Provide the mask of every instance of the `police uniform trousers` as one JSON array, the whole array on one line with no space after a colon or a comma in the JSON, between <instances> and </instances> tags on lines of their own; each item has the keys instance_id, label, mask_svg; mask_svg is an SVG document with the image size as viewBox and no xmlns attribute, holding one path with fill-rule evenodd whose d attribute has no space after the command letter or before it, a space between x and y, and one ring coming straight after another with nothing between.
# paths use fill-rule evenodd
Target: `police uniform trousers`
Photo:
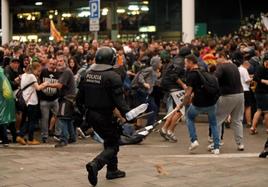
<instances>
[{"instance_id":1,"label":"police uniform trousers","mask_svg":"<svg viewBox=\"0 0 268 187\"><path fill-rule=\"evenodd\" d=\"M119 140L120 136L117 123L113 120L113 115L110 111L106 113L102 111L101 112L94 110L90 110L90 108L87 112L87 118L88 124L89 124L93 127L94 131L96 131L104 141L104 149L98 156L93 159L93 161L97 166L98 170L101 170L106 164L107 166L107 171L115 171L119 168L117 168L118 162L117 154L119 151Z\"/></svg>"}]
</instances>

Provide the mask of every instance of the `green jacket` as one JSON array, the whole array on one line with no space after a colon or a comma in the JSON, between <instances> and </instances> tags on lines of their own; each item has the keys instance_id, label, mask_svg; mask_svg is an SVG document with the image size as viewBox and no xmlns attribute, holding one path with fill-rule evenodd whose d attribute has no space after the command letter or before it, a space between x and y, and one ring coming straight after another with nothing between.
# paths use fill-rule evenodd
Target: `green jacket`
<instances>
[{"instance_id":1,"label":"green jacket","mask_svg":"<svg viewBox=\"0 0 268 187\"><path fill-rule=\"evenodd\" d=\"M15 102L13 92L10 84L4 73L3 69L0 66L0 125L7 124L15 121Z\"/></svg>"}]
</instances>

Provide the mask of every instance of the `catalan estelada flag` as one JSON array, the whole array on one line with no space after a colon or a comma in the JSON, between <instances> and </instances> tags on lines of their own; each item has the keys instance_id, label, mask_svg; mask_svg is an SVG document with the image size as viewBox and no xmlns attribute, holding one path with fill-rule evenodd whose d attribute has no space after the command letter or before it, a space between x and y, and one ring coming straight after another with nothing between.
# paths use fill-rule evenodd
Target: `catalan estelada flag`
<instances>
[{"instance_id":1,"label":"catalan estelada flag","mask_svg":"<svg viewBox=\"0 0 268 187\"><path fill-rule=\"evenodd\" d=\"M50 22L50 30L51 36L53 36L56 42L64 41L63 40L63 38L60 33L56 28L52 19Z\"/></svg>"}]
</instances>

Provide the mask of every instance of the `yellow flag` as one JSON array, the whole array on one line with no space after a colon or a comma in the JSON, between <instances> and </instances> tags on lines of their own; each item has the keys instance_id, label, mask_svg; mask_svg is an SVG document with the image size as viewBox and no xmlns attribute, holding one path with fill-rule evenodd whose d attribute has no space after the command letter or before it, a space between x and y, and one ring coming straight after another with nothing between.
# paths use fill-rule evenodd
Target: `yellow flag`
<instances>
[{"instance_id":1,"label":"yellow flag","mask_svg":"<svg viewBox=\"0 0 268 187\"><path fill-rule=\"evenodd\" d=\"M57 42L63 41L63 38L60 33L56 28L52 19L50 22L50 27L51 37L52 35Z\"/></svg>"}]
</instances>

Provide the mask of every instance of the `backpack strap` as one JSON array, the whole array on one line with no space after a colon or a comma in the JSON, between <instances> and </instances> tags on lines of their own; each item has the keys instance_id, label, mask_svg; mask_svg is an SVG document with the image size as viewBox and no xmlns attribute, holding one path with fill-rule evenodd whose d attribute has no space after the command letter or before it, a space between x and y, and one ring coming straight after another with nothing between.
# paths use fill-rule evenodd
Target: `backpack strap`
<instances>
[{"instance_id":1,"label":"backpack strap","mask_svg":"<svg viewBox=\"0 0 268 187\"><path fill-rule=\"evenodd\" d=\"M21 89L23 91L27 89L29 87L37 81L34 81L32 82L24 87L25 88Z\"/></svg>"}]
</instances>

